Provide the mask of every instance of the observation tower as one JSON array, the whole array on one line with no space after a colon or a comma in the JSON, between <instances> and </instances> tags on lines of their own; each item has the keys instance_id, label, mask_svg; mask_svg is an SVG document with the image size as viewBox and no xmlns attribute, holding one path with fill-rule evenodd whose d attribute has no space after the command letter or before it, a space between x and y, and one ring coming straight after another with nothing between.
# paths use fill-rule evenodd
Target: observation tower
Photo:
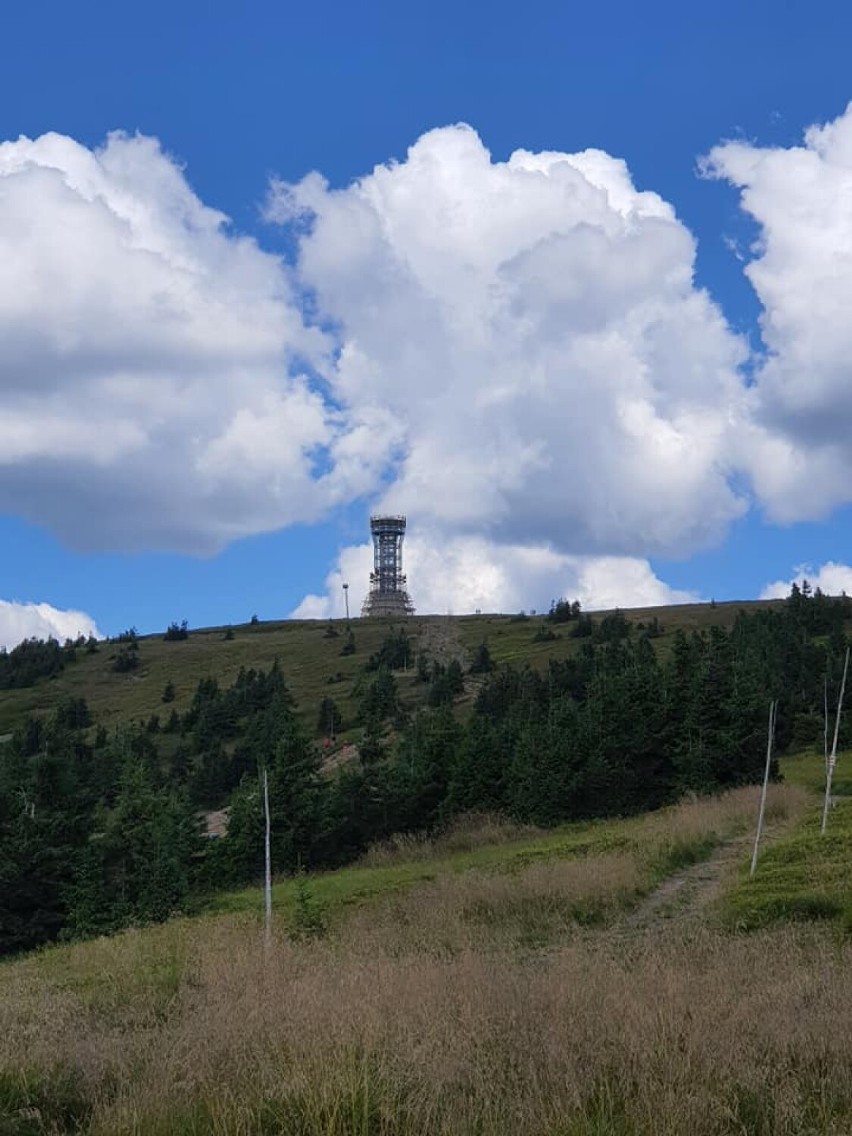
<instances>
[{"instance_id":1,"label":"observation tower","mask_svg":"<svg viewBox=\"0 0 852 1136\"><path fill-rule=\"evenodd\" d=\"M393 616L398 617L413 615L414 608L406 589L406 577L402 570L402 548L406 526L406 516L371 516L370 521L374 550L374 568L370 576L370 590L363 603L362 616L367 617Z\"/></svg>"}]
</instances>

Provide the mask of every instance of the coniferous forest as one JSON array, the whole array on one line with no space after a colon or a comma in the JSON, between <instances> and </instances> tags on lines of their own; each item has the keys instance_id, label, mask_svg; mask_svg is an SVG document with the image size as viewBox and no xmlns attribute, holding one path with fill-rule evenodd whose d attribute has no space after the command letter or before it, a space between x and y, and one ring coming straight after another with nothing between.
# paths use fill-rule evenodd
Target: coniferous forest
<instances>
[{"instance_id":1,"label":"coniferous forest","mask_svg":"<svg viewBox=\"0 0 852 1136\"><path fill-rule=\"evenodd\" d=\"M836 703L847 640L843 623L852 616L852 601L795 587L783 607L740 613L731 628L676 634L661 648L657 622L636 628L620 613L595 619L564 600L553 604L544 630L565 623L572 647L541 671L525 666L494 666L484 642L466 669L418 655L405 629L390 629L380 650L365 663L359 682L358 757L326 768L322 748L306 733L281 668L243 669L228 688L211 678L200 681L187 712L169 711L170 691L163 691L164 714L110 732L93 719L84 699L68 699L48 717L30 717L0 749L0 953L12 953L57 939L108 933L130 924L157 921L199 904L210 890L254 882L263 872L263 831L259 771L268 769L274 867L278 873L343 865L392 833L433 829L462 811L495 810L523 822L550 825L575 819L629 814L662 806L687 792L703 793L758 780L763 776L768 701L778 698L777 752L822 744L824 697ZM97 650L93 642L65 645L31 642L0 656L0 682L10 689L48 680L81 650ZM424 708L411 715L400 702L393 670L412 664L425 688ZM204 814L228 807L227 836L206 837ZM124 635L115 662L131 670L137 653L135 633ZM467 714L455 712L467 679L478 691ZM333 699L320 706L320 726L336 720Z\"/></svg>"}]
</instances>

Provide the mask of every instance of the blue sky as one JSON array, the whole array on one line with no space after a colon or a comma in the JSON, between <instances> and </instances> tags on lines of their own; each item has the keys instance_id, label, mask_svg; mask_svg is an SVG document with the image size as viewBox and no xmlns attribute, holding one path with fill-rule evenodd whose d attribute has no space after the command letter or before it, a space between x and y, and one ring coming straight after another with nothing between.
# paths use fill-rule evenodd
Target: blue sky
<instances>
[{"instance_id":1,"label":"blue sky","mask_svg":"<svg viewBox=\"0 0 852 1136\"><path fill-rule=\"evenodd\" d=\"M146 352L146 333L129 308L103 309L114 324L109 344L76 336L75 320L97 317L99 288L132 306L131 268L119 259L99 217L69 236L80 214L43 178L0 200L0 255L41 263L33 293L0 295L0 410L14 426L0 442L0 599L86 612L106 634L132 624L148 632L182 617L197 625L337 611L341 578L364 571L369 509L386 504L410 514L411 589L421 610L543 606L557 592L574 590L586 599L751 598L801 565L847 564L850 509L842 483L848 455L827 419L844 420L852 386L840 365L847 333L820 300L826 286L844 290L843 265L818 276L820 225L807 219L795 249L782 235L802 207L785 199L793 165L753 175L754 158L772 148L794 160L808 126L842 120L852 95L848 62L852 12L844 3L580 4L278 4L16 5L4 20L7 51L0 77L0 140L61 134L81 148L66 156L9 157L8 184L46 165L66 177L115 130L155 138L179 167L196 201L231 218L220 249L199 236L192 253L211 275L198 285L207 318L219 302L234 312L221 367L169 345ZM648 484L661 498L656 513L619 494L631 467L613 469L602 459L610 432L596 441L590 483L602 489L587 513L581 484L561 520L555 500L538 509L538 478L574 485L576 470L559 450L557 431L537 448L542 418L531 412L520 439L494 413L464 455L464 470L476 481L476 462L519 463L494 501L485 488L442 514L428 485L465 445L441 456L439 439L382 393L405 384L405 311L373 279L416 260L428 296L466 265L435 261L410 233L419 227L408 199L422 192L424 210L435 189L405 156L425 133L467 122L495 168L515 151L577 153L592 148L624 161L636 190L654 193L674 210L665 241L696 241L694 293L706 288L725 322L725 344L705 312L693 348L677 340L685 371L735 370L743 390L761 391L758 408L730 410L745 441L720 443L689 483L703 528L688 521L689 502L664 498L672 468ZM411 171L373 210L393 250L337 249L363 213L348 186L393 160ZM507 344L519 382L555 383L551 417L578 418L558 353L574 351L565 336L527 361L518 340ZM138 213L163 190L161 157L137 150L117 153L107 175ZM704 378L699 412L684 426L683 396L662 378L649 402L691 453L712 409L737 393L715 396ZM424 160L443 169L462 210L478 151L468 137L445 134L424 148ZM174 404L169 367L199 372L198 383L181 388L180 427L146 453L133 428L132 406L146 404L138 431L160 431ZM805 330L813 321L792 295L812 295L818 336L837 350L824 367L823 404L801 393L811 383ZM539 290L562 281L565 269L551 257L514 282L515 303L537 320ZM837 204L832 248L852 230L834 168L849 166L840 142L817 197ZM194 445L191 399L210 428L210 452L170 471L161 456ZM273 437L293 423L310 471L276 465ZM349 468L353 439L368 428L382 456L375 469ZM762 294L743 273L756 237L770 240ZM297 205L269 193L270 178L296 186L316 169L328 188L296 190ZM61 439L62 415L90 450L118 431L96 463ZM487 372L493 314L479 326L470 368ZM721 155L713 178L698 176L698 160L729 139L746 149ZM27 249L21 201L34 201L34 227L58 236ZM338 358L367 343L362 370L387 374L386 386ZM513 266L548 238L545 229L510 249ZM236 261L239 235L255 238L259 254L249 267ZM303 376L274 402L276 365ZM618 245L608 275L589 289L605 289L631 254ZM467 343L451 339L453 361L464 385ZM270 278L281 256L288 265L288 298ZM660 253L673 270L690 259L681 245ZM768 313L779 331L771 344L762 341L759 317ZM356 274L381 316L351 295ZM469 408L488 388L485 380L458 395ZM467 291L441 298L443 312L464 308ZM139 302L172 293L159 275ZM760 201L751 217L740 207L740 188ZM622 395L602 376L602 407ZM122 382L121 415L107 413L109 400ZM642 246L653 259L654 206ZM319 425L319 404L347 421ZM318 314L323 343L312 335L307 305ZM59 278L55 304L36 293ZM61 345L43 359L38 335ZM319 474L331 471L335 482L314 493ZM442 587L440 551L453 548ZM490 208L490 182L482 180L482 211ZM171 478L181 505L169 518ZM151 410L155 368L160 411ZM664 317L682 329L681 308ZM596 213L580 226L608 226ZM380 343L382 322L397 338ZM623 396L638 414L635 388ZM161 216L174 217L173 195Z\"/></svg>"}]
</instances>

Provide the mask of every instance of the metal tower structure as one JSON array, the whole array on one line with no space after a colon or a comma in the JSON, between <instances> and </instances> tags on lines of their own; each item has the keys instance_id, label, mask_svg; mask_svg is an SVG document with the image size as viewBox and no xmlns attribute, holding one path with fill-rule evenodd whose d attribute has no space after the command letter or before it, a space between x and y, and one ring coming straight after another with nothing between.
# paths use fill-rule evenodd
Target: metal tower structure
<instances>
[{"instance_id":1,"label":"metal tower structure","mask_svg":"<svg viewBox=\"0 0 852 1136\"><path fill-rule=\"evenodd\" d=\"M406 516L372 516L370 522L374 551L374 569L370 576L370 589L362 608L362 616L405 616L413 614L414 609L406 588L406 577L402 569L402 548L406 526Z\"/></svg>"}]
</instances>

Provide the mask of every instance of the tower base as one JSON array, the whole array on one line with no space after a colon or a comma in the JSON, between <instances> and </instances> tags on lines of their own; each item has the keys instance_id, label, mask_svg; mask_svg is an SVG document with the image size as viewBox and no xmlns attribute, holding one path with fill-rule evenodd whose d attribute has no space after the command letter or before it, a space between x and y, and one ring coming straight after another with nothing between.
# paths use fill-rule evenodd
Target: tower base
<instances>
[{"instance_id":1,"label":"tower base","mask_svg":"<svg viewBox=\"0 0 852 1136\"><path fill-rule=\"evenodd\" d=\"M362 617L406 617L414 614L414 607L408 593L403 590L383 592L376 590L368 593L362 607Z\"/></svg>"}]
</instances>

